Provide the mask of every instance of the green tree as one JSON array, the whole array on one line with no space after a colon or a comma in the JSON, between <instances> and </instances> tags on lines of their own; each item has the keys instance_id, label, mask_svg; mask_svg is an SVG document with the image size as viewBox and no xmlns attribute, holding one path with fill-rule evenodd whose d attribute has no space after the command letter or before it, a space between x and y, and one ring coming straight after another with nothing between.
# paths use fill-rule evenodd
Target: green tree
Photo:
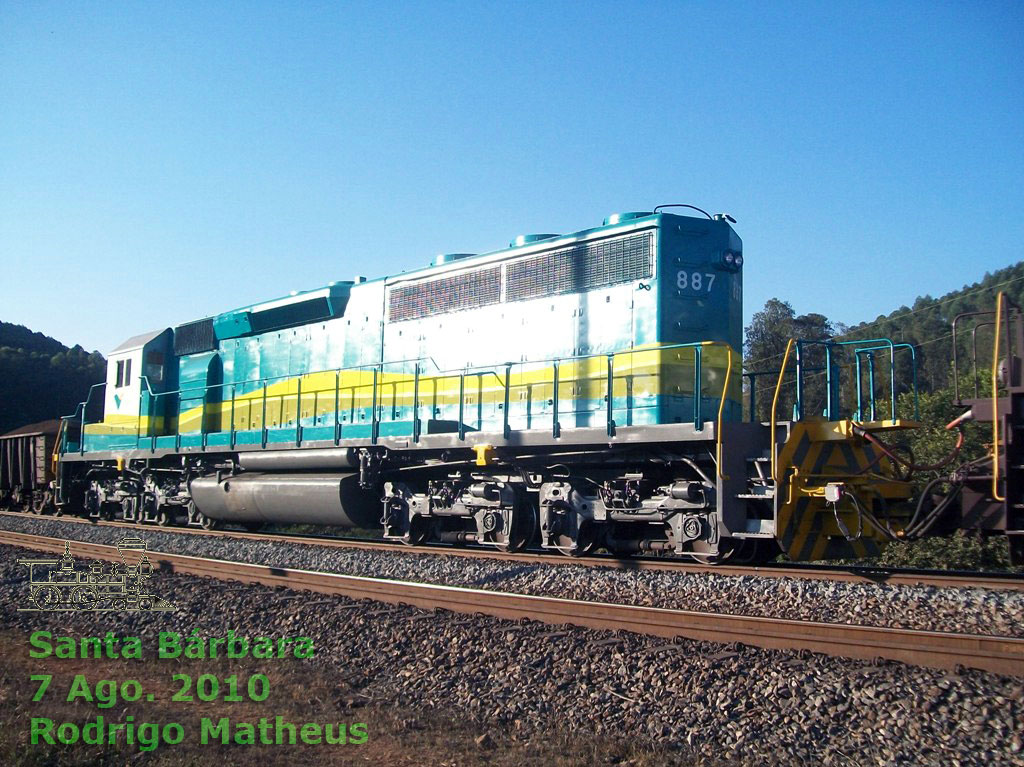
<instances>
[{"instance_id":1,"label":"green tree","mask_svg":"<svg viewBox=\"0 0 1024 767\"><path fill-rule=\"evenodd\" d=\"M823 341L832 337L835 329L826 316L816 313L797 316L789 303L773 298L766 302L763 310L754 314L751 324L746 330L745 351L747 372L757 373L754 378L756 410L755 418L764 421L769 420L772 399L789 340L795 338L808 342ZM803 393L804 415L819 414L824 407L826 394L825 376L819 371L824 367L824 346L810 342L801 349L801 361L805 369ZM791 355L782 389L777 418L790 418L795 400L796 358Z\"/></svg>"}]
</instances>

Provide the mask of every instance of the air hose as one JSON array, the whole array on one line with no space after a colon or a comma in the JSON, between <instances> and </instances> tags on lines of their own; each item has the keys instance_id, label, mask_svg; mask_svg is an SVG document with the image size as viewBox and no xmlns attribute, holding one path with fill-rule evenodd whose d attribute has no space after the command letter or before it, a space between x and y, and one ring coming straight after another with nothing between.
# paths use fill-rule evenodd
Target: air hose
<instances>
[{"instance_id":1,"label":"air hose","mask_svg":"<svg viewBox=\"0 0 1024 767\"><path fill-rule=\"evenodd\" d=\"M953 503L963 486L961 475L964 470L984 461L987 457L960 465L950 476L938 477L930 481L921 494L912 517L900 536L907 539L919 538L926 534L936 522ZM973 418L971 411L968 411L946 425L946 430L957 430L957 441L951 452L940 461L930 464L920 464L898 455L894 449L858 424L854 424L853 432L878 448L881 452L895 463L906 468L908 472L923 471L937 471L947 466L958 457L966 439L960 425ZM934 488L945 483L952 485L949 490L938 504L926 514L923 514L925 504ZM875 520L868 516L869 521L876 527L880 529ZM862 506L855 498L855 505Z\"/></svg>"},{"instance_id":2,"label":"air hose","mask_svg":"<svg viewBox=\"0 0 1024 767\"><path fill-rule=\"evenodd\" d=\"M911 539L924 537L943 514L952 504L963 487L966 474L976 466L992 460L992 453L960 465L950 475L936 477L927 484L921 494L912 517L905 529L904 536ZM952 485L942 499L922 518L924 507L934 488L943 484Z\"/></svg>"},{"instance_id":3,"label":"air hose","mask_svg":"<svg viewBox=\"0 0 1024 767\"><path fill-rule=\"evenodd\" d=\"M944 459L932 464L919 464L900 456L890 447L861 426L855 423L853 427L853 433L876 446L881 452L893 461L905 467L910 471L931 471L938 470L948 465L959 455L964 443L964 435L959 426L960 418L947 425L947 429L956 429L958 433L957 441L952 451Z\"/></svg>"},{"instance_id":4,"label":"air hose","mask_svg":"<svg viewBox=\"0 0 1024 767\"><path fill-rule=\"evenodd\" d=\"M854 493L848 493L851 500L859 515L864 518L882 535L890 540L898 540L897 536L889 529L888 525L883 525L875 516L860 500Z\"/></svg>"}]
</instances>

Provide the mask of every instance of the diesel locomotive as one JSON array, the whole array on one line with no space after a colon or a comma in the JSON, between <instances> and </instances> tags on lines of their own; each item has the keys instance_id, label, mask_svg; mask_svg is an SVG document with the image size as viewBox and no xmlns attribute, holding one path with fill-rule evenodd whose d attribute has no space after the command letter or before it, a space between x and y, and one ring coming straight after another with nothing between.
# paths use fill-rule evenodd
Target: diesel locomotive
<instances>
[{"instance_id":1,"label":"diesel locomotive","mask_svg":"<svg viewBox=\"0 0 1024 767\"><path fill-rule=\"evenodd\" d=\"M106 383L96 385L76 412L63 420L55 455L53 504L65 513L167 524L313 524L380 529L383 538L414 545L438 542L516 550L530 545L578 556L602 547L614 553L665 552L709 562L765 559L783 551L794 561L874 555L910 517L910 486L886 448L886 434L915 426L892 409L878 417L873 398L845 416L832 381L824 411L806 414L799 398L806 364L796 343L796 404L791 412L776 412L782 373L775 387L772 417L766 422L744 421L741 354L744 250L731 218L686 206L661 206L653 210L611 215L602 225L569 234L524 234L491 254L445 254L423 269L371 280L358 277L129 338L109 354ZM900 344L857 341L856 349L896 354Z\"/></svg>"}]
</instances>

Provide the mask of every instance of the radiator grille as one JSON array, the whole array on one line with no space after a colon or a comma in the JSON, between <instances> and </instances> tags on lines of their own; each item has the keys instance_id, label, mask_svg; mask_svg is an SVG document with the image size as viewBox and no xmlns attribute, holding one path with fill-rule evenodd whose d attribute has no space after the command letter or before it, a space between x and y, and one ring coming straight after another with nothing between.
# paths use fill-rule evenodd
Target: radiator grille
<instances>
[{"instance_id":1,"label":"radiator grille","mask_svg":"<svg viewBox=\"0 0 1024 767\"><path fill-rule=\"evenodd\" d=\"M652 276L651 256L652 236L649 232L620 238L581 244L509 264L507 268L506 300L514 301L568 293L586 291Z\"/></svg>"},{"instance_id":2,"label":"radiator grille","mask_svg":"<svg viewBox=\"0 0 1024 767\"><path fill-rule=\"evenodd\" d=\"M513 301L586 291L652 276L652 234L641 233L620 238L580 244L528 258L508 264L506 271L506 301ZM389 321L397 322L494 304L501 300L501 267L493 266L433 280L393 287L389 294Z\"/></svg>"},{"instance_id":3,"label":"radiator grille","mask_svg":"<svg viewBox=\"0 0 1024 767\"><path fill-rule=\"evenodd\" d=\"M389 321L396 322L499 303L500 298L500 267L490 267L419 283L392 288L389 295Z\"/></svg>"},{"instance_id":4,"label":"radiator grille","mask_svg":"<svg viewBox=\"0 0 1024 767\"><path fill-rule=\"evenodd\" d=\"M214 331L212 318L207 318L178 326L174 331L174 355L179 356L210 351L216 349L217 341Z\"/></svg>"}]
</instances>

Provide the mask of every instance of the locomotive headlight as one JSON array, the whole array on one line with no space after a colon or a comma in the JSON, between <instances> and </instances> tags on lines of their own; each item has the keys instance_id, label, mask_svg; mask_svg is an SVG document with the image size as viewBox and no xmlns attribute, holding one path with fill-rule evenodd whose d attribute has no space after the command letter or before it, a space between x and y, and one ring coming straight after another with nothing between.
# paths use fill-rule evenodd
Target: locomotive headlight
<instances>
[{"instance_id":1,"label":"locomotive headlight","mask_svg":"<svg viewBox=\"0 0 1024 767\"><path fill-rule=\"evenodd\" d=\"M741 267L743 263L743 259L742 255L737 254L734 263L736 267Z\"/></svg>"},{"instance_id":2,"label":"locomotive headlight","mask_svg":"<svg viewBox=\"0 0 1024 767\"><path fill-rule=\"evenodd\" d=\"M735 257L732 252L726 252L724 256L724 262L728 265L733 265L735 261Z\"/></svg>"}]
</instances>

